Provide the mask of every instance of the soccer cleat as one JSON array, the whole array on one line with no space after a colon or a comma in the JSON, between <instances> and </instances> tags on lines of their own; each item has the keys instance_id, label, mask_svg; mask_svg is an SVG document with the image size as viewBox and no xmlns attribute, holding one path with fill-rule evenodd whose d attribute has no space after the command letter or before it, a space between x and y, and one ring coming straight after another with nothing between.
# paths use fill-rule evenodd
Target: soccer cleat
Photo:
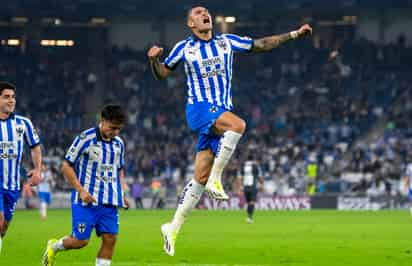
<instances>
[{"instance_id":1,"label":"soccer cleat","mask_svg":"<svg viewBox=\"0 0 412 266\"><path fill-rule=\"evenodd\" d=\"M50 239L47 244L46 250L45 251L43 255L42 261L42 265L45 266L50 266L54 265L56 253L52 248L54 244L59 240L56 239Z\"/></svg>"},{"instance_id":2,"label":"soccer cleat","mask_svg":"<svg viewBox=\"0 0 412 266\"><path fill-rule=\"evenodd\" d=\"M254 222L252 218L248 217L247 216L246 221L248 224L252 224Z\"/></svg>"},{"instance_id":3,"label":"soccer cleat","mask_svg":"<svg viewBox=\"0 0 412 266\"><path fill-rule=\"evenodd\" d=\"M221 183L219 180L214 180L212 181L207 183L205 188L206 192L210 198L218 200L225 201L229 199L229 197L225 192Z\"/></svg>"},{"instance_id":4,"label":"soccer cleat","mask_svg":"<svg viewBox=\"0 0 412 266\"><path fill-rule=\"evenodd\" d=\"M177 233L172 231L170 228L170 224L168 223L161 225L161 232L163 239L163 248L167 255L172 256L174 256L174 252L175 252L174 248L177 235Z\"/></svg>"}]
</instances>

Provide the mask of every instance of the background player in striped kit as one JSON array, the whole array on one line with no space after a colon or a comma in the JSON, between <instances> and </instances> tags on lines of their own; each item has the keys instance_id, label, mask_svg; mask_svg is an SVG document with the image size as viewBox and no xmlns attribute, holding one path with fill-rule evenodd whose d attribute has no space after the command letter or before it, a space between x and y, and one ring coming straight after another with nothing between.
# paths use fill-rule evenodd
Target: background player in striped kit
<instances>
[{"instance_id":1,"label":"background player in striped kit","mask_svg":"<svg viewBox=\"0 0 412 266\"><path fill-rule=\"evenodd\" d=\"M246 219L247 223L253 223L253 216L258 189L258 183L263 184L264 180L260 173L261 171L257 162L254 158L252 154L248 154L248 160L244 162L242 170L242 175L244 190L244 194L247 204L247 217Z\"/></svg>"},{"instance_id":2,"label":"background player in striped kit","mask_svg":"<svg viewBox=\"0 0 412 266\"><path fill-rule=\"evenodd\" d=\"M63 250L84 248L88 244L93 228L97 234L102 240L101 246L96 259L96 266L105 266L110 265L118 232L118 207L128 208L129 204L123 192L125 186L124 179L124 157L125 147L122 139L118 136L126 120L126 115L120 105L106 105L101 112L101 119L98 127L89 129L83 132L76 138L66 154L62 169L63 173L74 188L72 195L72 235L64 237L58 240L54 239L49 240L43 259L43 265L53 265L56 253Z\"/></svg>"},{"instance_id":3,"label":"background player in striped kit","mask_svg":"<svg viewBox=\"0 0 412 266\"><path fill-rule=\"evenodd\" d=\"M182 224L190 211L195 207L204 190L213 198L226 201L228 197L224 191L221 182L222 172L232 155L246 127L245 122L232 112L231 85L233 52L265 52L273 49L289 40L296 39L313 31L309 25L304 25L295 31L254 40L248 37L241 37L231 34L213 34L212 18L207 9L201 6L195 6L188 11L187 26L192 30L192 35L186 39L177 43L163 63L159 61L164 49L155 45L148 50L148 57L154 74L157 79L164 79L170 75L179 63L183 62L187 78L187 91L186 118L190 127L199 134L195 164L195 177L186 186L182 192L177 210L171 223L164 224L161 229L164 239L164 249L167 254L173 256L175 240Z\"/></svg>"},{"instance_id":4,"label":"background player in striped kit","mask_svg":"<svg viewBox=\"0 0 412 266\"><path fill-rule=\"evenodd\" d=\"M2 239L5 235L14 213L16 204L20 194L20 168L25 141L28 144L31 151L31 156L34 168L28 172L29 179L28 182L31 185L36 185L40 182L41 176L41 162L42 160L39 136L34 128L32 123L28 118L14 114L16 102L16 89L14 85L6 82L0 82L0 181L1 185L0 190L0 250L1 252Z\"/></svg>"}]
</instances>

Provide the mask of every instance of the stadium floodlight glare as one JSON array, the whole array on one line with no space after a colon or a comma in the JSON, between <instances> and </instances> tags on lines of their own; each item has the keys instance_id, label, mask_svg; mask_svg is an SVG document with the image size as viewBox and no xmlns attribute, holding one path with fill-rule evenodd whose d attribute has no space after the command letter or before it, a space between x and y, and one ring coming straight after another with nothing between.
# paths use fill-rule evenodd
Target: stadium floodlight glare
<instances>
[{"instance_id":1,"label":"stadium floodlight glare","mask_svg":"<svg viewBox=\"0 0 412 266\"><path fill-rule=\"evenodd\" d=\"M28 18L26 17L13 17L11 20L12 22L17 23L21 23L23 24L28 22Z\"/></svg>"},{"instance_id":2,"label":"stadium floodlight glare","mask_svg":"<svg viewBox=\"0 0 412 266\"><path fill-rule=\"evenodd\" d=\"M57 46L67 46L67 41L65 40L57 40L56 43Z\"/></svg>"},{"instance_id":3,"label":"stadium floodlight glare","mask_svg":"<svg viewBox=\"0 0 412 266\"><path fill-rule=\"evenodd\" d=\"M61 25L62 22L61 19L57 18L54 20L54 24L57 25Z\"/></svg>"},{"instance_id":4,"label":"stadium floodlight glare","mask_svg":"<svg viewBox=\"0 0 412 266\"><path fill-rule=\"evenodd\" d=\"M225 22L228 23L235 23L236 22L236 18L233 16L229 16L225 17Z\"/></svg>"},{"instance_id":5,"label":"stadium floodlight glare","mask_svg":"<svg viewBox=\"0 0 412 266\"><path fill-rule=\"evenodd\" d=\"M91 23L94 24L105 24L106 22L106 18L100 17L94 17L91 19Z\"/></svg>"},{"instance_id":6,"label":"stadium floodlight glare","mask_svg":"<svg viewBox=\"0 0 412 266\"><path fill-rule=\"evenodd\" d=\"M216 16L215 18L215 22L218 23L223 23L225 19L224 18L223 16Z\"/></svg>"},{"instance_id":7,"label":"stadium floodlight glare","mask_svg":"<svg viewBox=\"0 0 412 266\"><path fill-rule=\"evenodd\" d=\"M9 39L7 42L8 45L11 46L16 46L20 45L20 40L18 39Z\"/></svg>"}]
</instances>

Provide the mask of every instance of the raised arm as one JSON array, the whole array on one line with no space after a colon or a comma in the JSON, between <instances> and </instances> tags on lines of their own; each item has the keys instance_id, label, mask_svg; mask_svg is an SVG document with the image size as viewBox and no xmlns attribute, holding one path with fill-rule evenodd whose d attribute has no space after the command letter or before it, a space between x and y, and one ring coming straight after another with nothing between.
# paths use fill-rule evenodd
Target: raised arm
<instances>
[{"instance_id":1,"label":"raised arm","mask_svg":"<svg viewBox=\"0 0 412 266\"><path fill-rule=\"evenodd\" d=\"M163 48L156 46L152 46L149 50L147 54L148 56L152 71L152 72L156 79L161 80L166 78L173 72L165 66L163 62L162 64L159 59L163 52Z\"/></svg>"},{"instance_id":2,"label":"raised arm","mask_svg":"<svg viewBox=\"0 0 412 266\"><path fill-rule=\"evenodd\" d=\"M255 52L267 52L272 50L273 49L278 47L284 43L290 40L293 40L312 33L312 28L307 24L306 24L302 26L297 30L291 32L278 35L269 36L254 40L252 51Z\"/></svg>"}]
</instances>

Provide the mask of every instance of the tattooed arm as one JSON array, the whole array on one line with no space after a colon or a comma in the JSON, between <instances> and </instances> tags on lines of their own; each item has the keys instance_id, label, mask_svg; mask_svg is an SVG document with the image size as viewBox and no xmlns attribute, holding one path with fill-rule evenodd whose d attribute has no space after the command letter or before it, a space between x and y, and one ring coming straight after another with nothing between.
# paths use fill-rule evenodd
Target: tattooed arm
<instances>
[{"instance_id":1,"label":"tattooed arm","mask_svg":"<svg viewBox=\"0 0 412 266\"><path fill-rule=\"evenodd\" d=\"M301 27L298 30L283 34L270 36L254 40L252 51L255 52L266 52L278 47L284 43L290 40L296 39L305 35L309 33L310 35L312 32L312 28L307 24L306 24Z\"/></svg>"}]
</instances>

